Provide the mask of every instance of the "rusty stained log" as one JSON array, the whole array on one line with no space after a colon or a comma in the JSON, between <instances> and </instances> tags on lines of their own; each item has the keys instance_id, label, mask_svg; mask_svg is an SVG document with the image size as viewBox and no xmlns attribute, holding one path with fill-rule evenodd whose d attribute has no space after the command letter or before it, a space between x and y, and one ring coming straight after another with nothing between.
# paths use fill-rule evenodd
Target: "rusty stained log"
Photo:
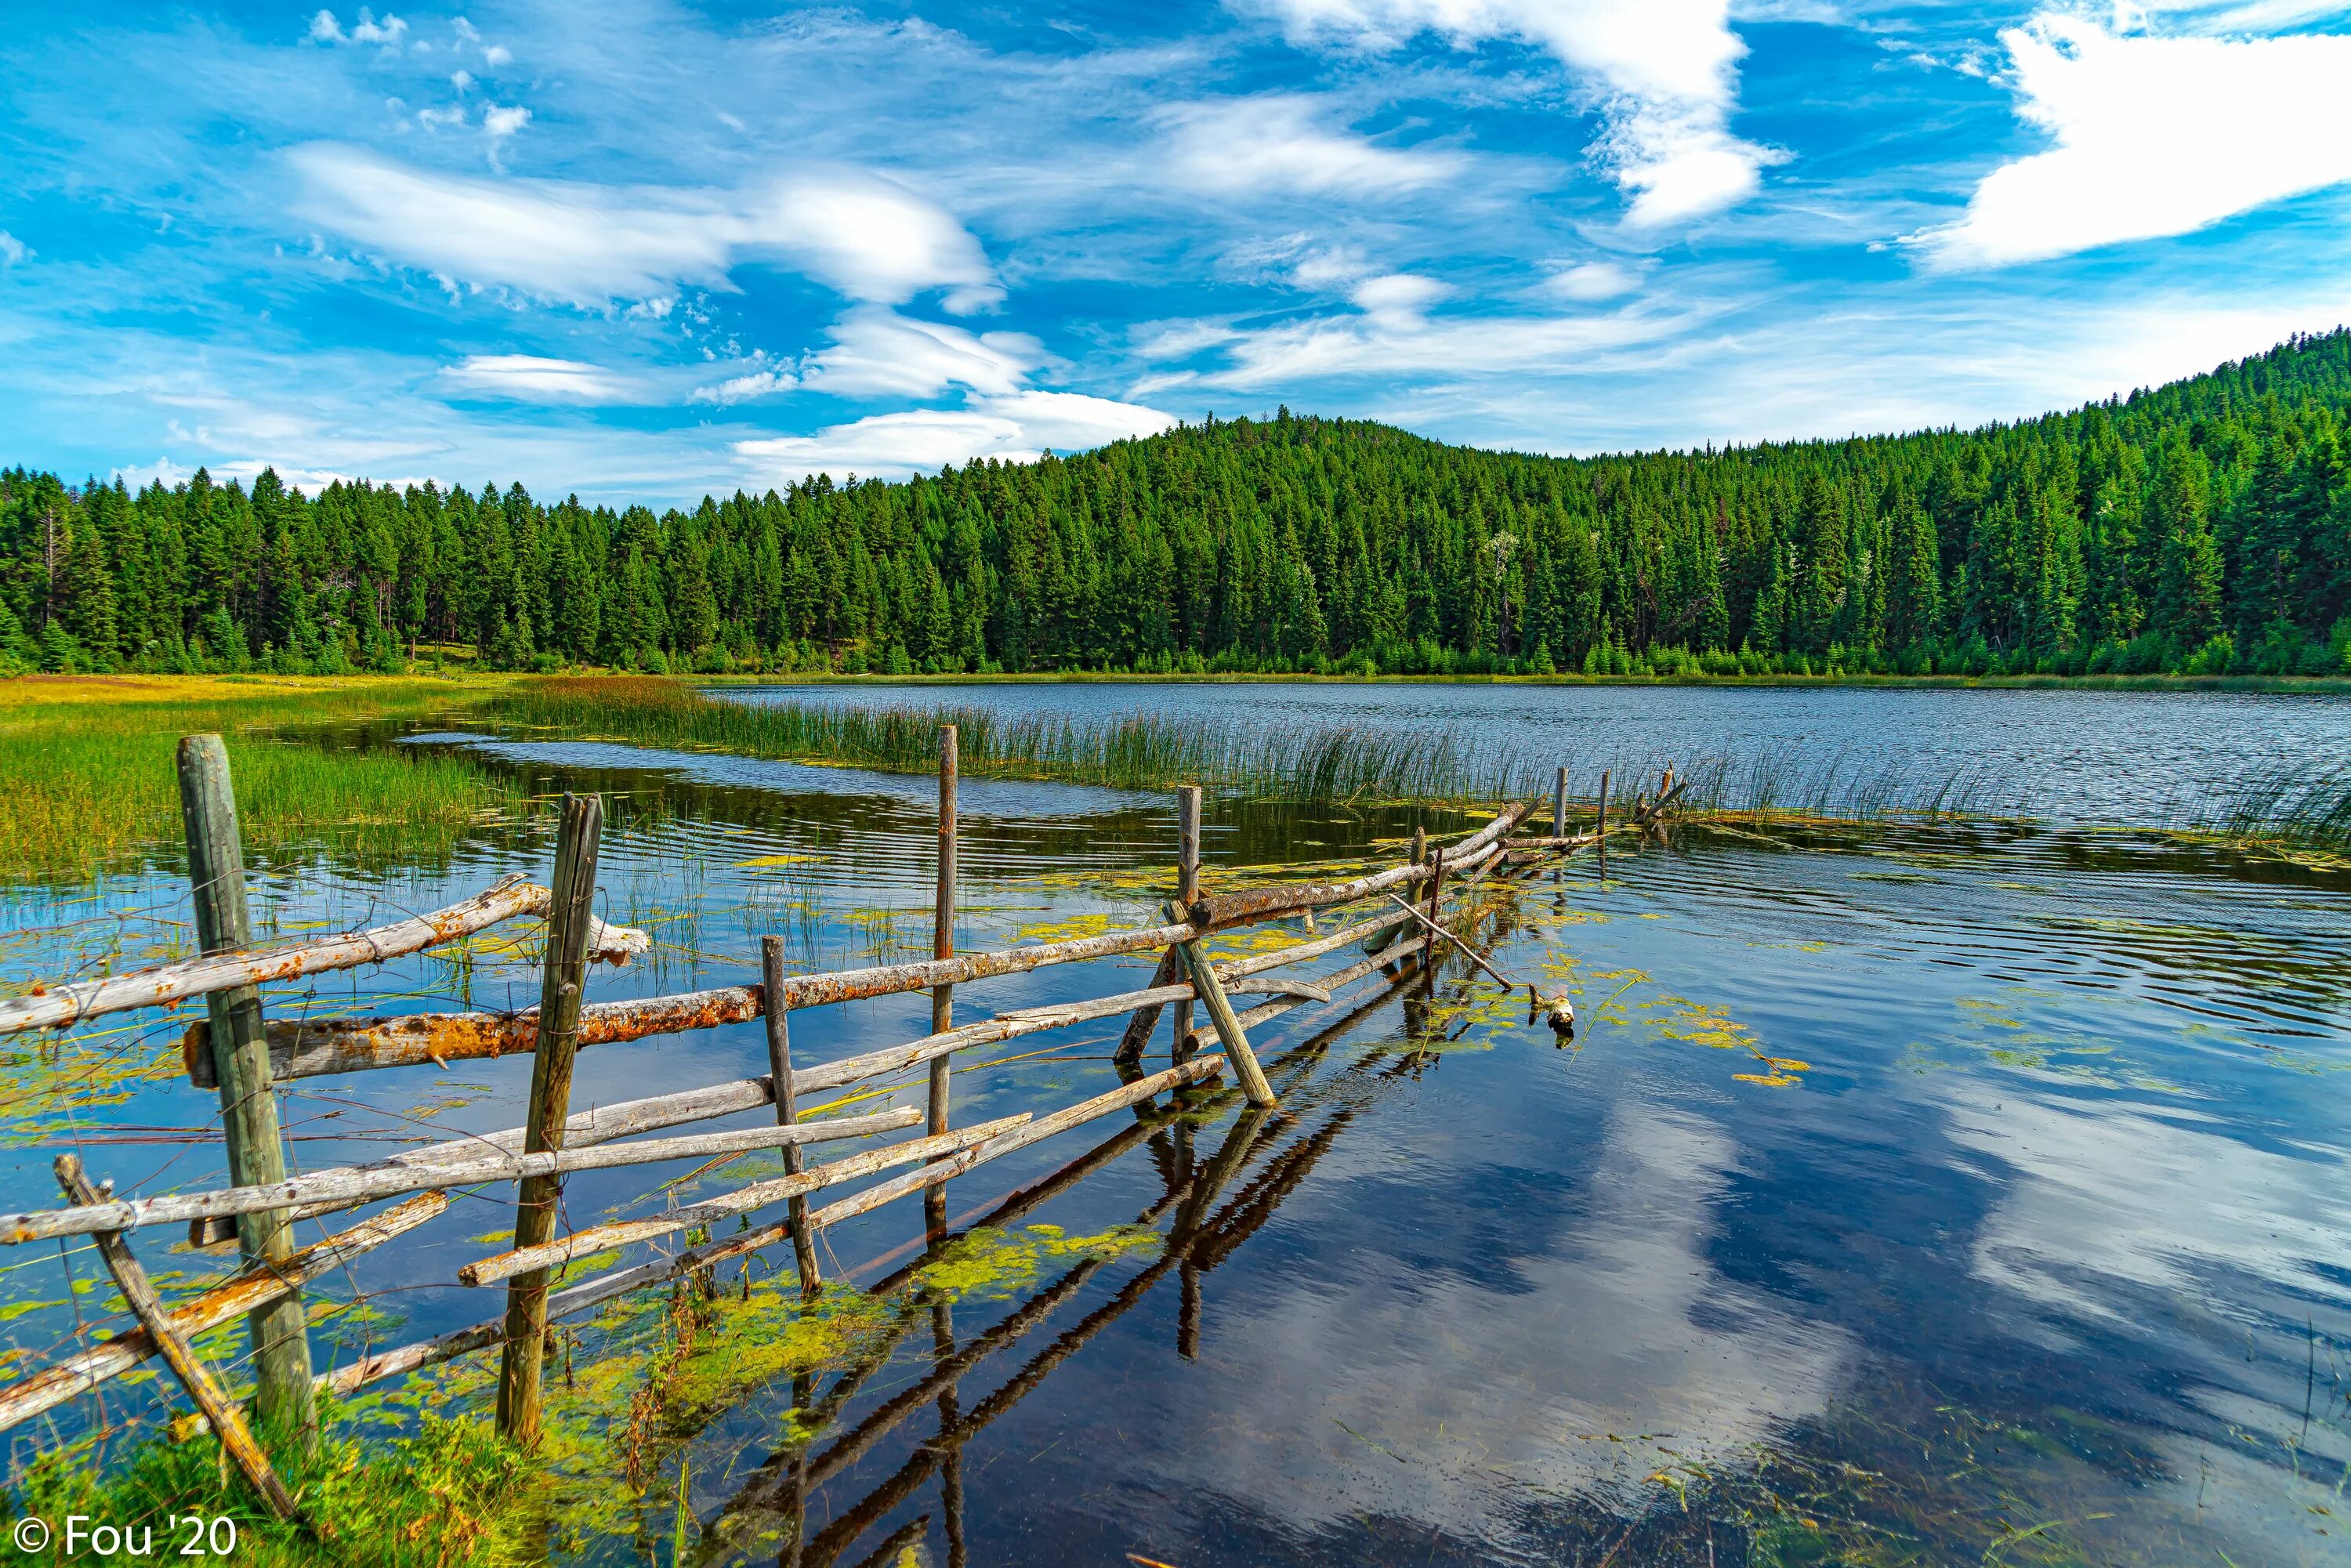
<instances>
[{"instance_id":1,"label":"rusty stained log","mask_svg":"<svg viewBox=\"0 0 2351 1568\"><path fill-rule=\"evenodd\" d=\"M298 1251L282 1261L250 1268L170 1312L170 1323L184 1338L193 1338L286 1296L310 1281L341 1267L345 1262L442 1214L449 1203L445 1193L422 1194ZM11 1427L57 1406L158 1354L155 1338L143 1327L120 1333L0 1389L0 1430Z\"/></svg>"},{"instance_id":2,"label":"rusty stained log","mask_svg":"<svg viewBox=\"0 0 2351 1568\"><path fill-rule=\"evenodd\" d=\"M72 1025L103 1014L166 1005L214 991L279 983L318 973L346 969L407 955L466 936L517 915L545 915L551 896L546 888L511 880L448 908L377 927L279 948L235 950L88 981L46 988L0 1002L0 1034ZM594 923L590 949L599 959L620 963L651 946L647 933Z\"/></svg>"},{"instance_id":3,"label":"rusty stained log","mask_svg":"<svg viewBox=\"0 0 2351 1568\"><path fill-rule=\"evenodd\" d=\"M483 1011L271 1022L268 1030L273 1076L281 1079L488 1058L530 1051L536 1034L536 1009L504 1013ZM1195 925L1176 925L959 957L793 977L784 984L785 1004L791 1009L927 989L1050 966L1170 946L1202 934ZM580 1022L580 1046L621 1042L753 1020L765 1016L765 988L752 985L583 1006ZM1343 884L1290 884L1224 896L1229 900L1271 900L1279 907L1247 915L1222 904L1212 914L1228 925L1360 899L1427 877L1428 867L1406 865ZM1332 951L1353 939L1343 935L1217 967L1220 976L1238 977ZM183 1040L183 1061L199 1084L209 1069L198 1025ZM1448 863L1458 871L1483 862L1483 844L1467 841L1447 851ZM1518 806L1474 836L1490 843L1528 808ZM834 1086L809 1078L806 1088Z\"/></svg>"}]
</instances>

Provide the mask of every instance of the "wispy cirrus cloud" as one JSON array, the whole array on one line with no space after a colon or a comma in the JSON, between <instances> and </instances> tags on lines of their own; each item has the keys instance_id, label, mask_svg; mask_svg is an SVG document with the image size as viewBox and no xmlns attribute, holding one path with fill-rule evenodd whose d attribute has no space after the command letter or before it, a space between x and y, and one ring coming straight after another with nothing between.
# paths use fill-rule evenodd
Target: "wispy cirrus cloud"
<instances>
[{"instance_id":1,"label":"wispy cirrus cloud","mask_svg":"<svg viewBox=\"0 0 2351 1568\"><path fill-rule=\"evenodd\" d=\"M879 176L846 169L799 173L744 190L685 189L538 179L486 179L430 170L343 143L312 143L287 154L299 187L298 211L306 219L386 260L458 283L593 308L663 298L685 286L729 290L734 268L746 260L777 259L851 298L896 304L936 289L950 310L981 309L1000 300L1003 292L977 239L939 206Z\"/></svg>"},{"instance_id":2,"label":"wispy cirrus cloud","mask_svg":"<svg viewBox=\"0 0 2351 1568\"><path fill-rule=\"evenodd\" d=\"M2018 118L2049 134L2053 147L2002 164L1979 183L1962 218L1910 235L1906 241L1932 267L1983 267L2048 259L2126 241L2184 235L2281 200L2351 180L2351 35L2312 33L2262 37L2158 34L2069 13L2043 12L2026 26L2003 32ZM2241 22L2261 9L2304 8L2225 7Z\"/></svg>"}]
</instances>

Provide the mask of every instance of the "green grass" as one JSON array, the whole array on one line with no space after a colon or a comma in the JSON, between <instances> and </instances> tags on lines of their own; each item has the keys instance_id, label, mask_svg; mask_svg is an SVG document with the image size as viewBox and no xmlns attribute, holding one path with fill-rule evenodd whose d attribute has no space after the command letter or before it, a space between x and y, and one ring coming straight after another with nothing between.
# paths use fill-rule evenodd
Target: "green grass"
<instances>
[{"instance_id":1,"label":"green grass","mask_svg":"<svg viewBox=\"0 0 2351 1568\"><path fill-rule=\"evenodd\" d=\"M367 861L442 849L491 816L528 806L517 787L492 778L466 759L391 747L343 750L273 732L293 725L420 716L468 693L455 683L405 680L281 681L162 677L78 680L26 678L0 684L0 882L78 883L182 839L174 753L183 735L215 730L226 739L249 860L323 844Z\"/></svg>"},{"instance_id":2,"label":"green grass","mask_svg":"<svg viewBox=\"0 0 2351 1568\"><path fill-rule=\"evenodd\" d=\"M285 1442L268 1444L278 1469L303 1511L308 1529L276 1521L223 1459L214 1441L150 1440L110 1459L101 1471L76 1449L57 1450L35 1459L16 1480L9 1498L12 1519L35 1515L60 1531L68 1516L152 1530L153 1562L177 1561L189 1533L167 1525L173 1516L227 1517L236 1526L236 1549L226 1558L201 1557L268 1568L313 1568L328 1563L359 1568L499 1568L542 1560L547 1488L535 1468L481 1422L424 1417L413 1437L329 1436L308 1460ZM60 1535L55 1561L67 1561ZM86 1544L76 1558L95 1558Z\"/></svg>"}]
</instances>

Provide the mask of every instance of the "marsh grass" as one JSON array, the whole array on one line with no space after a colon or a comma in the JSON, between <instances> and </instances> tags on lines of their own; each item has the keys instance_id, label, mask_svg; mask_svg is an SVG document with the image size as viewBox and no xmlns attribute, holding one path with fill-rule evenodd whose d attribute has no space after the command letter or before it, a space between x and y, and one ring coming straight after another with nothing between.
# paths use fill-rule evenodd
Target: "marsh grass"
<instances>
[{"instance_id":1,"label":"marsh grass","mask_svg":"<svg viewBox=\"0 0 2351 1568\"><path fill-rule=\"evenodd\" d=\"M1319 806L1391 804L1465 807L1549 793L1554 759L1511 756L1468 729L1371 731L1345 727L1267 727L1139 714L1092 722L1047 715L1014 716L954 705L751 704L707 695L680 682L645 677L555 678L505 689L488 701L487 713L517 725L680 749L700 749L924 774L935 772L938 726L957 725L961 770L967 776L1052 780L1144 791L1196 782L1228 797ZM1756 824L1957 818L2021 809L2010 781L1981 770L1869 769L1841 756L1782 751L1744 758L1679 759L1681 815ZM1594 808L1602 769L1610 770L1616 813L1656 793L1671 757L1579 758L1571 779L1573 803L1584 815Z\"/></svg>"},{"instance_id":2,"label":"marsh grass","mask_svg":"<svg viewBox=\"0 0 2351 1568\"><path fill-rule=\"evenodd\" d=\"M451 683L415 681L256 681L167 677L0 682L0 881L81 883L181 838L174 754L182 735L216 730L226 738L249 859L313 845L330 846L364 861L445 847L489 817L529 809L522 790L460 758L389 747L345 748L279 731L301 724L420 716L465 692Z\"/></svg>"}]
</instances>

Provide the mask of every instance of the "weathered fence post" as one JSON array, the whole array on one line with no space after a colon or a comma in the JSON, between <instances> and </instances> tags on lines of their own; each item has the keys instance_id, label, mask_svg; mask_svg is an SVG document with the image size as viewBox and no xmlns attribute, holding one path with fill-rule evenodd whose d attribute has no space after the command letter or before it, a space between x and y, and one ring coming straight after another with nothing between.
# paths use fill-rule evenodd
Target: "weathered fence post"
<instances>
[{"instance_id":1,"label":"weathered fence post","mask_svg":"<svg viewBox=\"0 0 2351 1568\"><path fill-rule=\"evenodd\" d=\"M1179 788L1177 900L1187 907L1199 897L1199 873L1201 859L1202 789L1196 785ZM1174 1040L1172 1059L1177 1065L1188 1061L1194 1053L1190 1046L1193 1009L1190 1001L1178 1001L1172 1010Z\"/></svg>"},{"instance_id":2,"label":"weathered fence post","mask_svg":"<svg viewBox=\"0 0 2351 1568\"><path fill-rule=\"evenodd\" d=\"M1198 896L1200 846L1201 788L1188 785L1179 789L1177 901L1186 906ZM1122 1065L1138 1062L1163 1010L1162 1003L1154 1002L1134 1009L1113 1058ZM1187 1000L1175 1003L1172 1059L1177 1065L1190 1060L1191 1004ZM1154 989L1179 982L1185 972L1182 955L1173 946L1164 953L1149 985Z\"/></svg>"},{"instance_id":3,"label":"weathered fence post","mask_svg":"<svg viewBox=\"0 0 2351 1568\"><path fill-rule=\"evenodd\" d=\"M789 1039L789 1010L783 1002L785 976L784 942L780 936L769 936L762 939L762 971L765 1002L764 1012L778 1124L793 1125L797 1114ZM808 1202L804 1194L788 1199L788 1218L802 1292L813 1292L820 1287L820 1277L808 1223ZM800 1145L787 1145L782 1152L787 1176L802 1175L807 1159Z\"/></svg>"},{"instance_id":4,"label":"weathered fence post","mask_svg":"<svg viewBox=\"0 0 2351 1568\"><path fill-rule=\"evenodd\" d=\"M199 945L204 954L249 946L253 940L235 796L224 743L217 734L183 737L178 747L177 768ZM207 997L211 1047L221 1102L228 1175L236 1186L269 1185L285 1179L286 1168L262 1009L257 988L247 985ZM298 1293L291 1293L250 1315L249 1331L256 1370L256 1413L265 1428L283 1430L308 1449L318 1441L317 1419L304 1308ZM283 1262L293 1251L290 1212L275 1210L239 1216L236 1231L247 1266Z\"/></svg>"},{"instance_id":5,"label":"weathered fence post","mask_svg":"<svg viewBox=\"0 0 2351 1568\"><path fill-rule=\"evenodd\" d=\"M1602 775L1599 793L1596 831L1599 877L1604 890L1606 877L1607 821L1610 774L1604 769Z\"/></svg>"},{"instance_id":6,"label":"weathered fence post","mask_svg":"<svg viewBox=\"0 0 2351 1568\"><path fill-rule=\"evenodd\" d=\"M602 812L600 796L566 794L563 800L548 919L548 933L524 1148L528 1153L562 1147L578 1037L598 862ZM539 1437L549 1270L539 1269L518 1275L509 1283L496 1411L500 1433L526 1448L536 1447ZM528 1177L520 1183L514 1232L515 1248L543 1245L554 1237L561 1183L559 1176Z\"/></svg>"},{"instance_id":7,"label":"weathered fence post","mask_svg":"<svg viewBox=\"0 0 2351 1568\"><path fill-rule=\"evenodd\" d=\"M1429 880L1427 922L1433 929L1441 930L1439 903L1444 875L1444 849L1440 847L1431 852L1429 859L1431 875ZM1432 936L1425 947L1422 956L1422 992L1425 997L1433 991L1440 950Z\"/></svg>"},{"instance_id":8,"label":"weathered fence post","mask_svg":"<svg viewBox=\"0 0 2351 1568\"><path fill-rule=\"evenodd\" d=\"M954 915L956 897L957 832L958 731L953 724L939 727L939 781L937 873L935 910L934 958L943 960L954 956ZM949 1131L952 1058L943 1054L930 1062L926 1132L935 1135ZM946 1199L945 1183L926 1188L924 1202L926 1231L935 1235L946 1228ZM940 985L932 993L932 1033L944 1033L951 1028L953 985Z\"/></svg>"},{"instance_id":9,"label":"weathered fence post","mask_svg":"<svg viewBox=\"0 0 2351 1568\"><path fill-rule=\"evenodd\" d=\"M1245 1031L1200 941L1196 938L1177 946L1195 989L1215 1025L1251 1105L1272 1108L1279 1103L1247 1039ZM1172 902L1165 906L1165 918L1172 924L1183 924L1190 918L1185 905Z\"/></svg>"},{"instance_id":10,"label":"weathered fence post","mask_svg":"<svg viewBox=\"0 0 2351 1568\"><path fill-rule=\"evenodd\" d=\"M1564 765L1558 767L1555 776L1552 828L1553 836L1563 838L1568 835L1568 804L1569 769Z\"/></svg>"}]
</instances>

